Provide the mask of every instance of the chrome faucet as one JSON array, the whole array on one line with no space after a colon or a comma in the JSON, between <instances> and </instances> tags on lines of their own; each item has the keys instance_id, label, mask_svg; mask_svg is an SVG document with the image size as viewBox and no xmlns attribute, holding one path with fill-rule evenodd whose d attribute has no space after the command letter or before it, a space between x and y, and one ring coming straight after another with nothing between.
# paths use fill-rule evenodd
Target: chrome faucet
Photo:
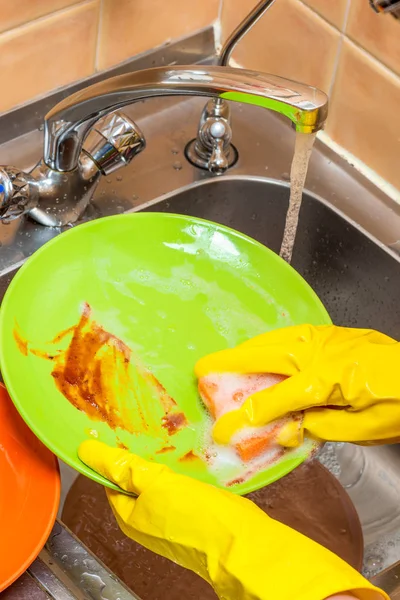
<instances>
[{"instance_id":1,"label":"chrome faucet","mask_svg":"<svg viewBox=\"0 0 400 600\"><path fill-rule=\"evenodd\" d=\"M26 213L41 224L49 226L62 226L75 221L81 216L91 199L101 176L129 163L133 157L144 149L145 141L143 135L135 124L114 111L137 101L158 96L193 95L253 104L284 114L290 119L298 131L312 133L322 128L327 117L328 103L327 95L316 88L274 76L251 71L218 66L207 67L191 66L174 66L149 69L118 76L93 85L68 97L55 106L45 117L44 157L29 174L12 167L0 167L0 220L10 220Z\"/></svg>"},{"instance_id":2,"label":"chrome faucet","mask_svg":"<svg viewBox=\"0 0 400 600\"><path fill-rule=\"evenodd\" d=\"M223 174L229 167L234 165L238 157L238 152L231 142L232 138L231 119L229 104L220 98L209 100L203 111L199 123L197 137L188 143L185 149L186 158L196 166L217 174ZM276 0L261 0L240 23L228 38L222 48L217 62L218 66L228 66L232 54L236 46L272 5Z\"/></svg>"}]
</instances>

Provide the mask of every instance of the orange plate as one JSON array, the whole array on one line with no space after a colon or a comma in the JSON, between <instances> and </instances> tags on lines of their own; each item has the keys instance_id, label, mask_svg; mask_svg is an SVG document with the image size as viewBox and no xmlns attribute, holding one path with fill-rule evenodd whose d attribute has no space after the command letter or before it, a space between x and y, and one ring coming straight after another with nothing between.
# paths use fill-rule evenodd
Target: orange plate
<instances>
[{"instance_id":1,"label":"orange plate","mask_svg":"<svg viewBox=\"0 0 400 600\"><path fill-rule=\"evenodd\" d=\"M21 575L38 555L44 545L54 523L58 509L60 494L60 478L57 459L34 435L25 424L12 403L4 386L0 384L0 591L7 587Z\"/></svg>"}]
</instances>

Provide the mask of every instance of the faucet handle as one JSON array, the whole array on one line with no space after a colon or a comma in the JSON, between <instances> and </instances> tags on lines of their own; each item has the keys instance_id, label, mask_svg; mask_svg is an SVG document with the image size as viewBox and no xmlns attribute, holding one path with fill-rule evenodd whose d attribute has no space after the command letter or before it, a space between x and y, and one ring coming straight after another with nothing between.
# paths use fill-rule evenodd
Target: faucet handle
<instances>
[{"instance_id":1,"label":"faucet handle","mask_svg":"<svg viewBox=\"0 0 400 600\"><path fill-rule=\"evenodd\" d=\"M226 147L229 142L231 136L231 132L229 124L221 120L213 119L209 127L209 136L210 144L212 148L208 168L210 172L218 174L224 173L229 168L229 161L227 156Z\"/></svg>"},{"instance_id":2,"label":"faucet handle","mask_svg":"<svg viewBox=\"0 0 400 600\"><path fill-rule=\"evenodd\" d=\"M231 143L232 136L232 132L230 124L230 116L229 105L224 101L219 99L209 101L202 112L198 131L197 138L188 143L185 150L186 157L193 165L205 169L214 174L222 174L231 166L236 163L238 156L236 149Z\"/></svg>"},{"instance_id":3,"label":"faucet handle","mask_svg":"<svg viewBox=\"0 0 400 600\"><path fill-rule=\"evenodd\" d=\"M9 222L18 218L32 209L37 205L38 199L38 193L36 187L34 178L22 171L14 167L2 166L0 169L0 220L4 222Z\"/></svg>"},{"instance_id":4,"label":"faucet handle","mask_svg":"<svg viewBox=\"0 0 400 600\"><path fill-rule=\"evenodd\" d=\"M101 172L105 175L109 174L121 167L126 165L138 154L144 149L146 144L145 139L141 131L136 124L123 114L114 112L97 121L87 137L83 146L83 150L95 163Z\"/></svg>"}]
</instances>

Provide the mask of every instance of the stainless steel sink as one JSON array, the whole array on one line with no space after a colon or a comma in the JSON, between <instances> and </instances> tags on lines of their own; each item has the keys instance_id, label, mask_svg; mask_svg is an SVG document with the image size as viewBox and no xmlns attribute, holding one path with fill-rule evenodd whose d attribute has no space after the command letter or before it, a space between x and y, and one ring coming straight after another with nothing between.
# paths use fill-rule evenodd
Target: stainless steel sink
<instances>
[{"instance_id":1,"label":"stainless steel sink","mask_svg":"<svg viewBox=\"0 0 400 600\"><path fill-rule=\"evenodd\" d=\"M195 136L204 99L181 101L166 99L142 104L126 110L140 125L148 141L148 147L129 167L102 181L84 220L133 210L160 211L188 214L222 223L250 235L275 251L279 251L289 194L288 177L293 150L294 134L279 117L249 106L233 106L234 143L239 153L239 161L226 175L216 178L188 163L184 156L185 144ZM309 282L326 306L334 322L341 325L376 328L400 340L400 206L322 143L318 141L311 159L292 262L295 269ZM352 498L362 522L366 546L365 572L371 575L400 559L400 447L360 448L347 444L328 446L321 459L339 478ZM0 299L15 273L28 256L48 240L59 234L62 230L45 228L27 219L0 226ZM0 163L15 163L27 169L35 163L41 154L42 132L36 131L2 142L0 129ZM53 562L70 578L81 585L77 565L73 569L68 558L61 563L54 552L55 542L64 538L56 528L45 549L47 565ZM70 469L62 465L64 498L75 476ZM15 123L29 122L33 109L15 116ZM38 567L31 574L40 580Z\"/></svg>"},{"instance_id":2,"label":"stainless steel sink","mask_svg":"<svg viewBox=\"0 0 400 600\"><path fill-rule=\"evenodd\" d=\"M316 196L308 193L304 193L292 263L294 267L310 284L324 303L335 323L339 325L376 328L400 340L400 304L398 297L400 278L400 258L381 245L338 211ZM323 453L322 460L329 467L333 467L357 508L363 527L366 548L365 573L371 575L400 558L400 450L398 446L378 448L361 448L348 444L342 444L328 447L328 461ZM241 176L228 176L223 178L211 180L169 195L161 201L156 201L143 210L187 214L215 221L243 232L278 252L280 247L289 195L289 189L286 183Z\"/></svg>"}]
</instances>

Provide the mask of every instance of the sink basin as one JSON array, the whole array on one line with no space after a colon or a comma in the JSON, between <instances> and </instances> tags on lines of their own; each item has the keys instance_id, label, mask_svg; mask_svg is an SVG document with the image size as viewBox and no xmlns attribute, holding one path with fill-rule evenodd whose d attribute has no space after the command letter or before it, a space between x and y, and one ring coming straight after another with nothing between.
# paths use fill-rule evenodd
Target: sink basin
<instances>
[{"instance_id":1,"label":"sink basin","mask_svg":"<svg viewBox=\"0 0 400 600\"><path fill-rule=\"evenodd\" d=\"M373 328L400 339L400 303L398 299L400 276L400 259L396 254L386 248L338 211L313 194L304 193L297 236L293 254L292 265L311 285L325 305L336 325ZM369 577L400 558L400 447L394 446L360 448L349 444L328 445L326 453L321 456L322 462L333 470L345 487L357 509L363 528L366 547L365 558L365 572ZM181 213L215 221L238 230L254 238L279 253L289 196L288 184L257 177L226 176L198 184L151 203L143 210Z\"/></svg>"}]
</instances>

